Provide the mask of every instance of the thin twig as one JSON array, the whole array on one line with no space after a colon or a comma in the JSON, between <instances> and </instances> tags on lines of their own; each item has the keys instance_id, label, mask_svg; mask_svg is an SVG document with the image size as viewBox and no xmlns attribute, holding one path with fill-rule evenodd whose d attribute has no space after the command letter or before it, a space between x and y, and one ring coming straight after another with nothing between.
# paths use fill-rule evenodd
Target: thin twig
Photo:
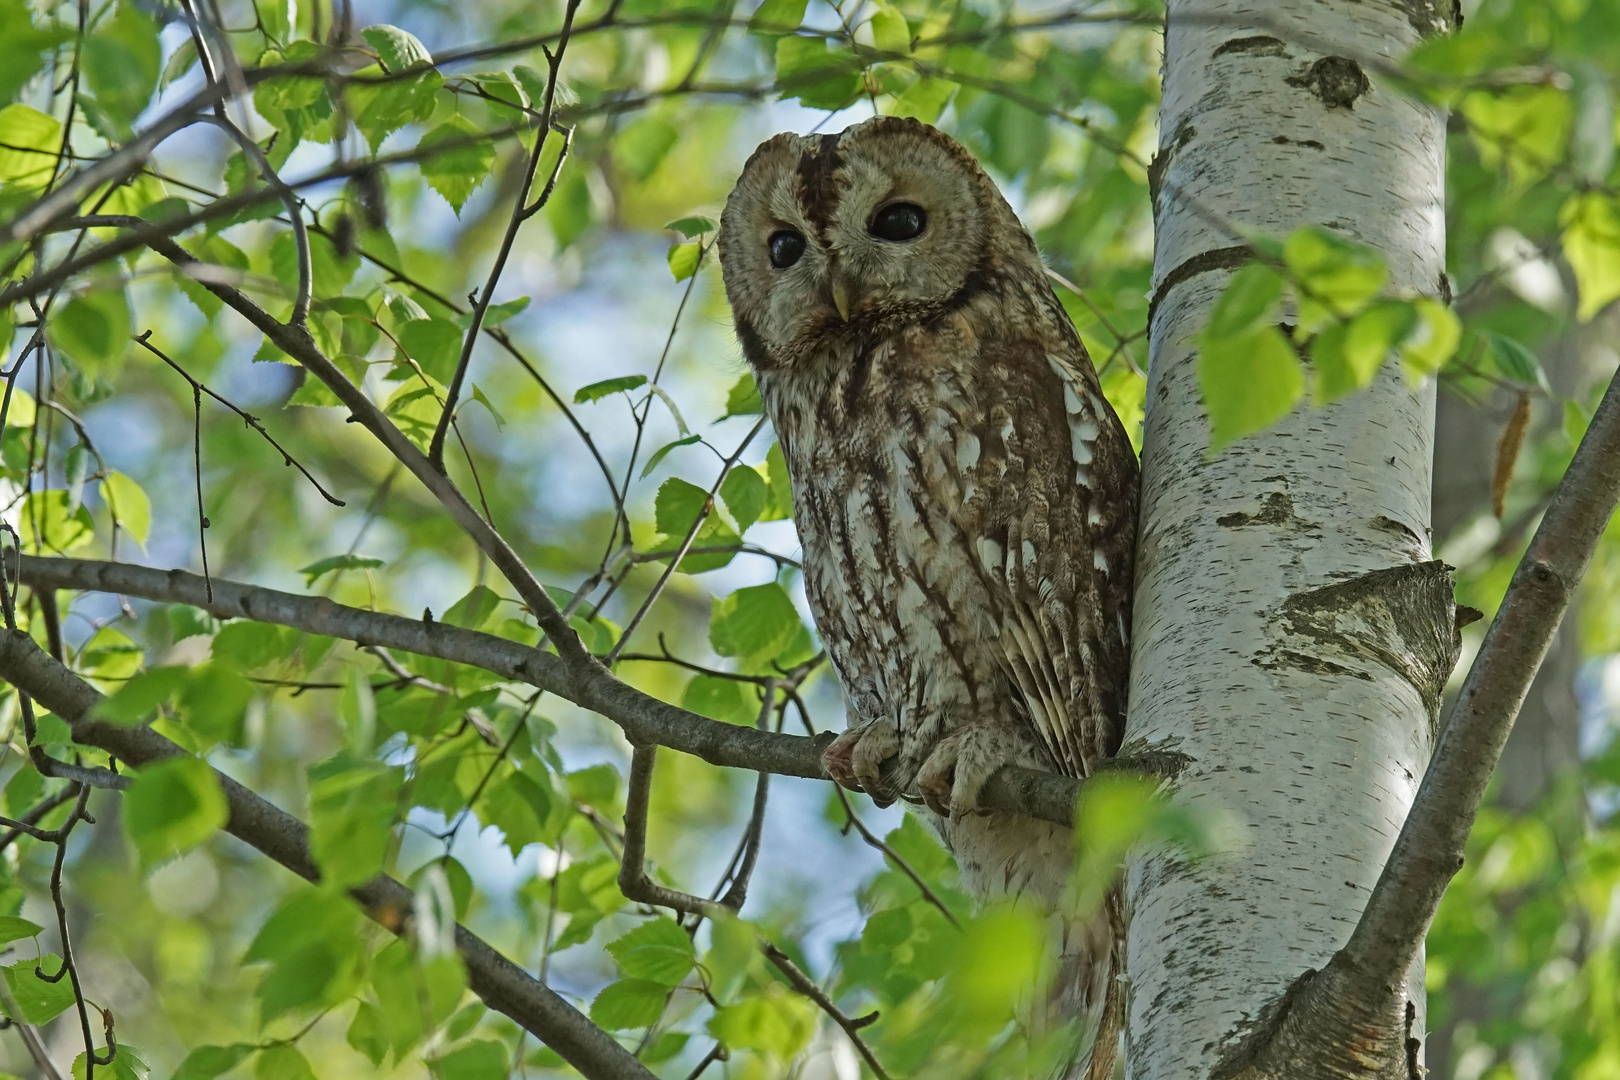
<instances>
[{"instance_id":1,"label":"thin twig","mask_svg":"<svg viewBox=\"0 0 1620 1080\"><path fill-rule=\"evenodd\" d=\"M232 411L242 419L246 425L254 429L283 457L284 465L296 468L329 504L341 507L347 505L345 501L333 495L269 433L259 418L237 406L194 377L169 356L150 342L152 331L149 329L132 339L158 357L190 383L195 393L205 394Z\"/></svg>"},{"instance_id":2,"label":"thin twig","mask_svg":"<svg viewBox=\"0 0 1620 1080\"><path fill-rule=\"evenodd\" d=\"M790 957L772 942L762 940L761 947L765 955L783 974L792 986L822 1009L845 1033L857 1051L880 1080L889 1080L888 1074L869 1046L858 1032L879 1018L875 1012L859 1018L850 1018L794 963Z\"/></svg>"},{"instance_id":3,"label":"thin twig","mask_svg":"<svg viewBox=\"0 0 1620 1080\"><path fill-rule=\"evenodd\" d=\"M545 50L549 67L541 114L534 143L514 201L513 208L499 248L484 286L473 307L456 367L446 391L446 401L431 440L428 454L429 462L442 469L445 438L461 393L463 383L478 336L521 226L538 212L549 199L572 142L572 130L567 131L561 153L541 194L531 207L528 202L529 193L537 175L553 124L556 85L577 9L582 0L568 0L555 53Z\"/></svg>"}]
</instances>

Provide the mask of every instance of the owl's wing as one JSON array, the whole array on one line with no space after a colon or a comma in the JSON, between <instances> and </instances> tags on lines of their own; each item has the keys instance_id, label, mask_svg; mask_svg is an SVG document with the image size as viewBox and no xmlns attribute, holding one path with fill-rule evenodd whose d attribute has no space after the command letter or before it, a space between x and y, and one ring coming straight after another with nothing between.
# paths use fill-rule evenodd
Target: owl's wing
<instances>
[{"instance_id":1,"label":"owl's wing","mask_svg":"<svg viewBox=\"0 0 1620 1080\"><path fill-rule=\"evenodd\" d=\"M975 539L977 560L989 594L989 632L998 635L1001 665L1057 766L1068 775L1086 776L1117 750L1122 737L1128 676L1130 607L1136 518L1137 462L1126 434L1103 394L1083 347L1073 339L1050 348L1028 341L981 343L985 394L977 467L965 470L964 530Z\"/></svg>"}]
</instances>

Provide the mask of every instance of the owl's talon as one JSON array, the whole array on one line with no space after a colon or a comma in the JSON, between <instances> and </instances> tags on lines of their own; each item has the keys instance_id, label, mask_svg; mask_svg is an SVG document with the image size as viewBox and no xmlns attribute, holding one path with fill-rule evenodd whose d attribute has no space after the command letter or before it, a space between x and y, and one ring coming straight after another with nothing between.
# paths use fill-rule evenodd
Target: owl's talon
<instances>
[{"instance_id":1,"label":"owl's talon","mask_svg":"<svg viewBox=\"0 0 1620 1080\"><path fill-rule=\"evenodd\" d=\"M993 773L1003 765L1019 762L1014 743L1009 744L1007 729L989 725L973 725L956 730L935 744L917 776L917 785L928 807L942 816L959 818L969 814L986 813L980 806L979 797L983 787Z\"/></svg>"},{"instance_id":2,"label":"owl's talon","mask_svg":"<svg viewBox=\"0 0 1620 1080\"><path fill-rule=\"evenodd\" d=\"M845 731L822 752L823 764L830 776L843 787L869 794L878 806L885 807L893 803L898 794L881 776L882 764L899 753L900 747L897 728L892 721L885 719L857 725Z\"/></svg>"}]
</instances>

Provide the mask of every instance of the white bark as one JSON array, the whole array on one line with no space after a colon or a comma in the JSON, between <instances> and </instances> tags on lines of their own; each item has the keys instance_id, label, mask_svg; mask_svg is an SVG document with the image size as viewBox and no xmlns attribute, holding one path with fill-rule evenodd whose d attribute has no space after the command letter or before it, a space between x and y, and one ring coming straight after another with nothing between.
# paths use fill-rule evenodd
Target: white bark
<instances>
[{"instance_id":1,"label":"white bark","mask_svg":"<svg viewBox=\"0 0 1620 1080\"><path fill-rule=\"evenodd\" d=\"M1137 862L1130 875L1128 1071L1138 1079L1204 1077L1221 1065L1295 979L1324 964L1349 936L1407 812L1430 751L1435 662L1415 600L1400 588L1428 577L1433 390L1411 391L1390 365L1370 388L1325 409L1302 408L1275 428L1238 441L1212 460L1190 336L1202 325L1234 262L1209 255L1238 245L1231 223L1279 234L1317 223L1384 252L1393 289L1436 295L1444 290L1443 117L1381 84L1372 59L1397 60L1434 26L1423 3L1207 0L1172 0L1169 10L1156 211L1156 263L1127 753L1171 749L1191 758L1175 782L1175 797L1198 813L1230 813L1245 824L1247 849L1195 864L1161 854ZM1338 104L1355 86L1348 60L1370 77L1370 89ZM1410 978L1421 1036L1421 962Z\"/></svg>"}]
</instances>

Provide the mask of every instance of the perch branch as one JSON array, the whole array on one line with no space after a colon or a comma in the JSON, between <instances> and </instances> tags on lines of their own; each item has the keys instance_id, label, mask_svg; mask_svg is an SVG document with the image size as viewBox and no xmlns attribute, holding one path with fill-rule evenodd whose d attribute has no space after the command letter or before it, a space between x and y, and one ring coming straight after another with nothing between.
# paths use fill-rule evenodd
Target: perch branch
<instances>
[{"instance_id":1,"label":"perch branch","mask_svg":"<svg viewBox=\"0 0 1620 1080\"><path fill-rule=\"evenodd\" d=\"M322 597L298 595L214 578L212 602L207 599L204 580L198 575L106 561L22 556L20 561L8 547L4 554L6 573L33 587L122 594L159 602L191 604L221 619L243 618L474 666L546 691L599 713L620 726L634 744L659 744L721 766L792 776L825 779L819 756L832 733L809 738L723 723L662 702L601 671L580 680L557 655L492 635L437 623L345 606ZM1082 782L1073 778L1004 767L988 781L983 799L988 806L1064 824L1072 823L1072 808Z\"/></svg>"}]
</instances>

